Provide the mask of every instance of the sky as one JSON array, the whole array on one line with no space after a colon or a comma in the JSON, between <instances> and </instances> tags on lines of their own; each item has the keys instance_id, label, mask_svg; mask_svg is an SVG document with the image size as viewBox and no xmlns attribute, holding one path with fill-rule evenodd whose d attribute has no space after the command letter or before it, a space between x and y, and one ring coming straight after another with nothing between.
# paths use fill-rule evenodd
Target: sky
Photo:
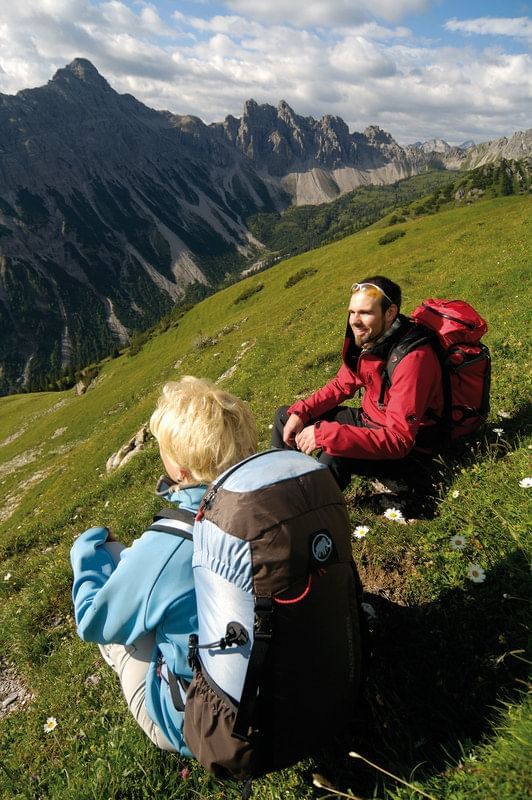
<instances>
[{"instance_id":1,"label":"sky","mask_svg":"<svg viewBox=\"0 0 532 800\"><path fill-rule=\"evenodd\" d=\"M77 57L88 58L118 93L130 93L152 108L199 116L206 123L223 120L228 114L240 117L247 99L276 106L283 99L299 114L317 119L328 113L343 118L353 133L377 124L402 144L441 138L452 144L486 141L532 127L532 2L514 0L245 0L2 0L0 11L0 93L8 94L45 84L56 72Z\"/></svg>"}]
</instances>

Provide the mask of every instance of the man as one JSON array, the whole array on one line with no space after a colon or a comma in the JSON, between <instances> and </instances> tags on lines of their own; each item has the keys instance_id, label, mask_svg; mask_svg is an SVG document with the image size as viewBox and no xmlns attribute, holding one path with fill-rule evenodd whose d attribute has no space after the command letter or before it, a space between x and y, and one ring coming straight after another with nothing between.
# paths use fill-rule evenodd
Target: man
<instances>
[{"instance_id":1,"label":"man","mask_svg":"<svg viewBox=\"0 0 532 800\"><path fill-rule=\"evenodd\" d=\"M382 478L403 479L411 489L423 496L430 484L431 453L437 433L434 420L444 411L440 364L431 344L421 345L406 355L394 369L392 386L383 383L382 372L392 349L412 329L412 323L400 313L401 289L396 283L383 276L373 276L351 286L346 335L342 355L343 363L334 379L308 397L278 410L273 430L272 443L274 447L296 448L308 454L320 448L319 460L329 466L342 490L348 486L353 474ZM341 404L364 388L361 409Z\"/></svg>"}]
</instances>

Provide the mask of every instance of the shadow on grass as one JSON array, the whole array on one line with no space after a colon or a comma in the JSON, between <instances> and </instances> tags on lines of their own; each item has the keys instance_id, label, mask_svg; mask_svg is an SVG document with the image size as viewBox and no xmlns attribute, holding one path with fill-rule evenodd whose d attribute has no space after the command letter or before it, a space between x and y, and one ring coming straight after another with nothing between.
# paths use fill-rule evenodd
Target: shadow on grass
<instances>
[{"instance_id":1,"label":"shadow on grass","mask_svg":"<svg viewBox=\"0 0 532 800\"><path fill-rule=\"evenodd\" d=\"M504 424L502 426L505 430L508 442L513 447L517 445L522 437L530 433L532 425L532 403L528 403L521 408L514 416L503 420Z\"/></svg>"},{"instance_id":2,"label":"shadow on grass","mask_svg":"<svg viewBox=\"0 0 532 800\"><path fill-rule=\"evenodd\" d=\"M375 493L370 482L366 478L361 492L348 499L351 505L367 506L375 513L382 512L383 508L398 505L407 517L432 520L437 514L440 501L446 495L458 472L463 468L468 468L487 459L499 460L520 445L524 436L530 432L532 416L532 404L526 404L512 417L502 419L498 424L486 425L482 433L454 442L450 446L442 448L441 452L432 459L431 465L418 469L414 469L410 476L406 473L395 477L402 477L409 486L408 491L388 498Z\"/></svg>"},{"instance_id":3,"label":"shadow on grass","mask_svg":"<svg viewBox=\"0 0 532 800\"><path fill-rule=\"evenodd\" d=\"M328 752L325 762L318 764L318 770L344 791L349 788L357 794L372 795L379 778L376 772L346 755L352 749L407 780L414 775L417 781L438 773L457 760L491 730L503 700L516 700L526 678L527 627L531 601L528 563L522 552L516 551L487 574L486 583L449 591L434 602L416 607L406 607L389 601L378 595L365 595L363 599L375 609L376 617L370 620L370 654L359 719L343 758Z\"/></svg>"}]
</instances>

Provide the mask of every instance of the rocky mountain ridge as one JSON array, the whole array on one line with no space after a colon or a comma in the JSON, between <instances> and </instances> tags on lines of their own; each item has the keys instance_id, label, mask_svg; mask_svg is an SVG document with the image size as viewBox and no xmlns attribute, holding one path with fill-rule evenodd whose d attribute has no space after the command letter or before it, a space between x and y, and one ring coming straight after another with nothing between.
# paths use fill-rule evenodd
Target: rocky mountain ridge
<instances>
[{"instance_id":1,"label":"rocky mountain ridge","mask_svg":"<svg viewBox=\"0 0 532 800\"><path fill-rule=\"evenodd\" d=\"M285 209L290 204L325 203L363 184L387 184L429 169L455 168L511 150L531 146L526 131L516 145L513 138L466 151L437 152L399 145L388 133L373 125L352 134L341 117L326 115L319 120L296 114L284 100L276 107L247 100L242 117L227 116L223 122L206 125L199 118L150 109L130 95L118 95L87 59L76 59L43 86L0 97L0 394L43 385L42 378L87 364L129 341L132 332L152 325L177 301L190 283L216 284L228 273L241 269L262 249L245 224L250 213Z\"/></svg>"},{"instance_id":2,"label":"rocky mountain ridge","mask_svg":"<svg viewBox=\"0 0 532 800\"><path fill-rule=\"evenodd\" d=\"M375 184L389 184L428 169L456 168L462 156L453 149L450 154L410 147L401 147L390 134L375 126L369 126L362 133L350 132L346 123L338 116L326 115L319 120L298 115L283 99L276 107L247 100L242 117L227 116L223 123L215 123L211 127L220 132L231 144L248 158L260 174L275 178L296 205L313 204L327 202L362 185Z\"/></svg>"},{"instance_id":3,"label":"rocky mountain ridge","mask_svg":"<svg viewBox=\"0 0 532 800\"><path fill-rule=\"evenodd\" d=\"M491 163L500 159L513 160L520 160L532 156L532 129L526 129L528 130L515 132L510 138L504 137L476 145L468 149L461 165L462 169L471 169Z\"/></svg>"}]
</instances>

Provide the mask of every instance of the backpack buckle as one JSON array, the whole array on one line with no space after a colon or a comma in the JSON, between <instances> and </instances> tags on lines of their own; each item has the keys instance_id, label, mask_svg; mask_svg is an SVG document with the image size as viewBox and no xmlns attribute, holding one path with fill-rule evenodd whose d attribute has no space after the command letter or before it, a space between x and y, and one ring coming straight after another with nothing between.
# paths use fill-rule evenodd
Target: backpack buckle
<instances>
[{"instance_id":1,"label":"backpack buckle","mask_svg":"<svg viewBox=\"0 0 532 800\"><path fill-rule=\"evenodd\" d=\"M199 642L197 634L190 634L188 644L188 653L187 662L190 669L193 670L197 667L198 661L198 642Z\"/></svg>"},{"instance_id":2,"label":"backpack buckle","mask_svg":"<svg viewBox=\"0 0 532 800\"><path fill-rule=\"evenodd\" d=\"M255 609L254 632L255 639L260 638L264 639L271 638L272 634L272 612L273 606L272 599L268 597L257 597L255 603Z\"/></svg>"}]
</instances>

